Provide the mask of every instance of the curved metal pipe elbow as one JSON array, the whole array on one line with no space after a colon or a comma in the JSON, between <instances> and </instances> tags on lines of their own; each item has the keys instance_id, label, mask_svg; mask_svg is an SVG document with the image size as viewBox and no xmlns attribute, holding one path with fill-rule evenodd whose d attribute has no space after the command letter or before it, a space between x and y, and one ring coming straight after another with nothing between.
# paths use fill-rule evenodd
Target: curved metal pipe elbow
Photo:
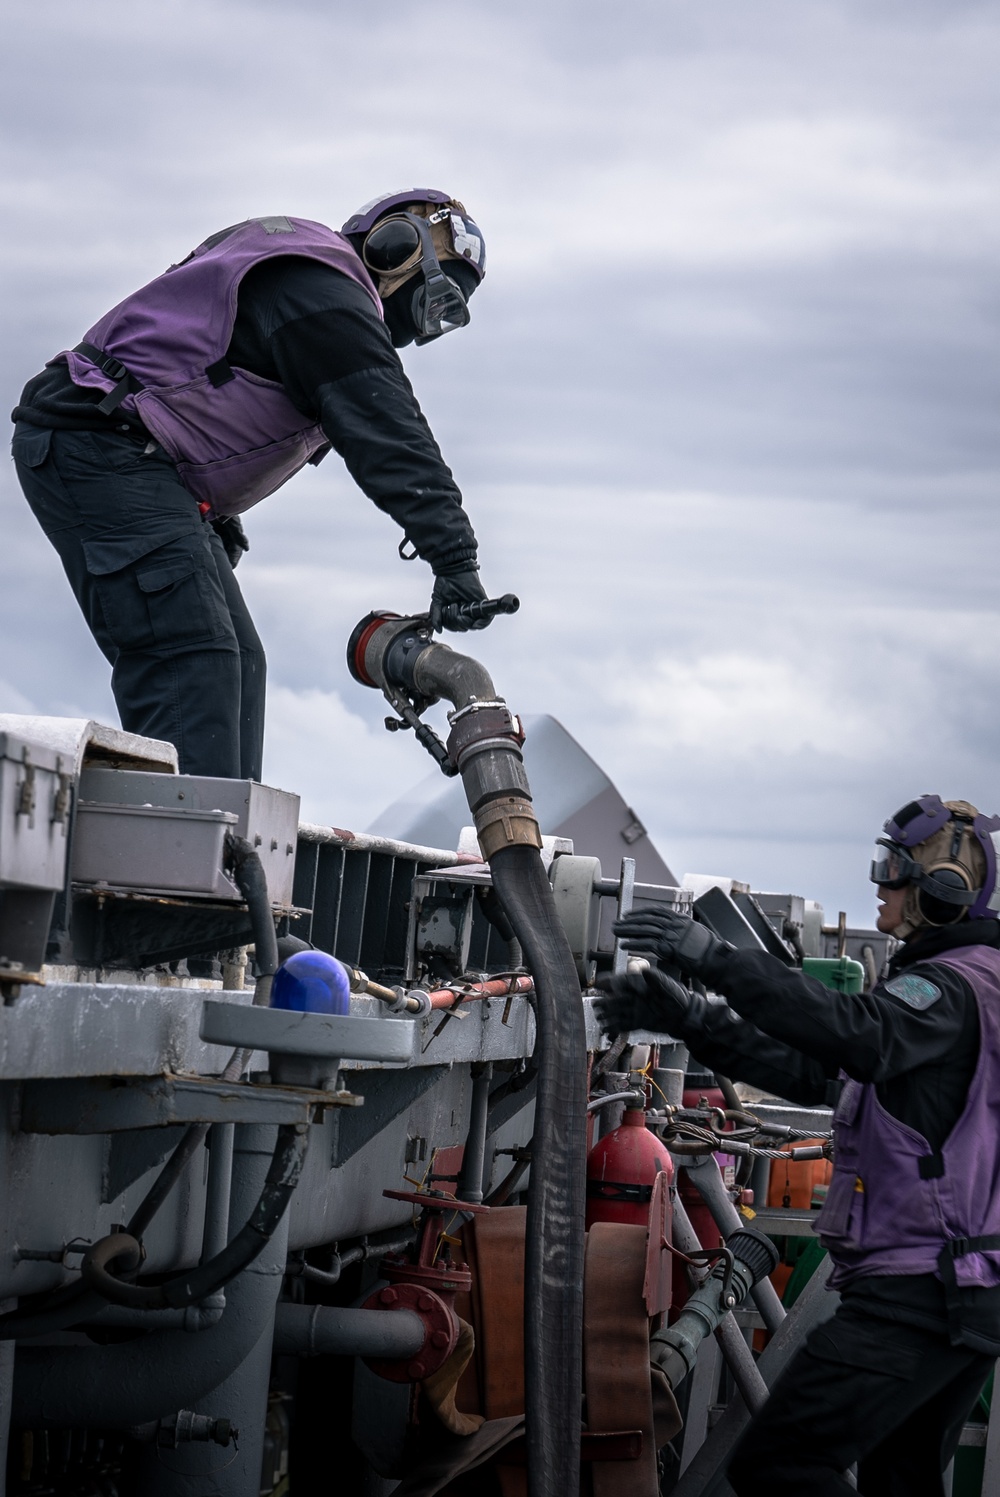
<instances>
[{"instance_id":1,"label":"curved metal pipe elbow","mask_svg":"<svg viewBox=\"0 0 1000 1497\"><path fill-rule=\"evenodd\" d=\"M471 657L460 654L444 643L435 640L427 619L401 617L392 613L383 612L370 614L355 628L348 646L348 665L352 675L362 684L384 690L396 688L424 698L430 703L444 698L458 711L474 701L493 701L496 695L492 679L484 666Z\"/></svg>"},{"instance_id":2,"label":"curved metal pipe elbow","mask_svg":"<svg viewBox=\"0 0 1000 1497\"><path fill-rule=\"evenodd\" d=\"M432 751L450 774L460 773L485 860L506 847L524 845L541 849L541 837L521 753L524 736L520 723L497 694L491 675L479 661L435 640L426 619L370 614L354 631L348 649L348 664L354 678L363 684L381 688L389 701L409 714L410 725L433 737L432 731L416 721L423 707L442 699L452 703L451 732L444 750L438 741Z\"/></svg>"},{"instance_id":3,"label":"curved metal pipe elbow","mask_svg":"<svg viewBox=\"0 0 1000 1497\"><path fill-rule=\"evenodd\" d=\"M495 686L489 673L483 665L472 657L458 652L442 642L433 641L415 655L412 665L412 677L414 685L421 696L448 700L457 712L478 702L492 702L497 700Z\"/></svg>"}]
</instances>

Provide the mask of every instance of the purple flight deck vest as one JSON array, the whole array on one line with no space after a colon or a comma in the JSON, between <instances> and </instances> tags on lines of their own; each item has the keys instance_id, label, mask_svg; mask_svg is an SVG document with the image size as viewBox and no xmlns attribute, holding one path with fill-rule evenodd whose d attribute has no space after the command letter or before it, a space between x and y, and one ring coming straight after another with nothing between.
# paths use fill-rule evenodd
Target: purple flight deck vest
<instances>
[{"instance_id":1,"label":"purple flight deck vest","mask_svg":"<svg viewBox=\"0 0 1000 1497\"><path fill-rule=\"evenodd\" d=\"M975 944L935 955L933 964L951 967L965 978L975 994L980 1024L980 1052L963 1111L938 1154L920 1134L892 1116L878 1103L875 1084L847 1080L835 1115L835 1148L833 1177L816 1228L835 1265L829 1284L836 1288L862 1276L936 1274L951 1291L1000 1285L1000 949Z\"/></svg>"},{"instance_id":2,"label":"purple flight deck vest","mask_svg":"<svg viewBox=\"0 0 1000 1497\"><path fill-rule=\"evenodd\" d=\"M85 336L84 342L119 361L138 386L119 403L122 412L139 418L176 464L183 485L220 516L243 512L276 490L328 442L322 428L293 405L280 384L227 364L225 356L233 333L240 282L250 269L268 258L295 255L322 262L352 279L369 293L380 318L383 307L360 257L342 235L318 223L296 218L255 218L199 246L185 259L111 309ZM109 374L79 351L64 351L53 362L66 362L74 383L111 393L121 377L115 368Z\"/></svg>"}]
</instances>

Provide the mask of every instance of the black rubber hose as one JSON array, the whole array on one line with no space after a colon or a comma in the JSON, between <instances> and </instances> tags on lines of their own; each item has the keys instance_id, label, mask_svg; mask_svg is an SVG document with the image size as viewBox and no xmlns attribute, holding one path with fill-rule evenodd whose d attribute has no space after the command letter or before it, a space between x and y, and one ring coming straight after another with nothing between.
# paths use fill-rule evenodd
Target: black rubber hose
<instances>
[{"instance_id":1,"label":"black rubber hose","mask_svg":"<svg viewBox=\"0 0 1000 1497\"><path fill-rule=\"evenodd\" d=\"M82 1278L45 1294L39 1302L30 1303L0 1317L0 1340L33 1338L62 1331L84 1323L106 1305L107 1297L89 1286L87 1280ZM167 1162L128 1222L124 1234L130 1239L140 1239L182 1176L187 1166L207 1136L210 1124L196 1123L188 1126ZM237 1080L251 1052L237 1050L222 1073L223 1079ZM101 1242L110 1243L118 1236L119 1252L123 1251L123 1234L114 1234Z\"/></svg>"},{"instance_id":2,"label":"black rubber hose","mask_svg":"<svg viewBox=\"0 0 1000 1497\"><path fill-rule=\"evenodd\" d=\"M492 1208L504 1205L511 1194L515 1191L520 1180L529 1167L531 1162L530 1156L515 1161L511 1169L504 1178L488 1195L484 1196L483 1204ZM532 1145L530 1140L523 1150L524 1154L530 1154Z\"/></svg>"},{"instance_id":3,"label":"black rubber hose","mask_svg":"<svg viewBox=\"0 0 1000 1497\"><path fill-rule=\"evenodd\" d=\"M28 1339L61 1331L83 1323L106 1306L106 1298L89 1287L82 1278L44 1295L41 1302L19 1307L0 1318L0 1339ZM140 1239L182 1176L187 1166L207 1136L210 1124L195 1123L188 1126L167 1162L128 1222L125 1231L131 1238ZM250 1052L237 1050L221 1073L224 1080L239 1079Z\"/></svg>"},{"instance_id":4,"label":"black rubber hose","mask_svg":"<svg viewBox=\"0 0 1000 1497\"><path fill-rule=\"evenodd\" d=\"M141 1260L141 1245L128 1233L115 1233L95 1243L82 1258L81 1276L86 1285L112 1303L140 1309L181 1308L198 1303L224 1287L257 1258L283 1218L302 1171L309 1140L308 1125L290 1124L279 1127L275 1149L261 1195L247 1223L217 1256L156 1286L129 1283L109 1272L111 1262L121 1261L126 1272L134 1271Z\"/></svg>"},{"instance_id":5,"label":"black rubber hose","mask_svg":"<svg viewBox=\"0 0 1000 1497\"><path fill-rule=\"evenodd\" d=\"M234 879L247 905L254 937L256 963L258 975L253 1002L256 1007L269 1005L271 982L279 964L277 940L266 877L262 862L254 847L246 839L229 833L226 839L226 847Z\"/></svg>"},{"instance_id":6,"label":"black rubber hose","mask_svg":"<svg viewBox=\"0 0 1000 1497\"><path fill-rule=\"evenodd\" d=\"M196 1407L240 1367L270 1330L286 1254L287 1214L257 1260L226 1289L226 1308L218 1322L194 1334L184 1329L160 1329L113 1344L58 1347L19 1345L13 1403L15 1423L24 1427L119 1429L170 1415L180 1407ZM236 1125L230 1219L237 1229L248 1219L259 1198L274 1151L274 1129L265 1125ZM260 1350L266 1364L268 1346ZM200 1493L206 1488L191 1480Z\"/></svg>"},{"instance_id":7,"label":"black rubber hose","mask_svg":"<svg viewBox=\"0 0 1000 1497\"><path fill-rule=\"evenodd\" d=\"M739 1096L731 1079L716 1071L715 1078L719 1088L723 1095L726 1108L742 1114L744 1109L744 1103Z\"/></svg>"},{"instance_id":8,"label":"black rubber hose","mask_svg":"<svg viewBox=\"0 0 1000 1497\"><path fill-rule=\"evenodd\" d=\"M199 1147L204 1144L210 1125L205 1123L189 1124L173 1152L144 1198L134 1212L125 1229L130 1236L141 1239L155 1216L181 1177L185 1169Z\"/></svg>"},{"instance_id":9,"label":"black rubber hose","mask_svg":"<svg viewBox=\"0 0 1000 1497\"><path fill-rule=\"evenodd\" d=\"M579 978L539 853L529 846L508 846L490 858L493 881L535 981L538 1081L525 1247L525 1391L528 1488L530 1497L564 1497L579 1486L582 1370L583 1271L586 1168L586 1034Z\"/></svg>"}]
</instances>

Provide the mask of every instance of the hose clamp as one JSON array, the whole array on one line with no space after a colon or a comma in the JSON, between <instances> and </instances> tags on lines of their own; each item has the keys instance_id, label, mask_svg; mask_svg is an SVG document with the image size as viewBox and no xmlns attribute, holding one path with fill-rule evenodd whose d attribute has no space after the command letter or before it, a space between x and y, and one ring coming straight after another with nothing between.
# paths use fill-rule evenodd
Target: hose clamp
<instances>
[{"instance_id":1,"label":"hose clamp","mask_svg":"<svg viewBox=\"0 0 1000 1497\"><path fill-rule=\"evenodd\" d=\"M452 711L447 714L448 721L453 726L463 718L468 715L487 708L494 708L507 710L507 704L503 699L485 700L479 701L475 699L463 707Z\"/></svg>"}]
</instances>

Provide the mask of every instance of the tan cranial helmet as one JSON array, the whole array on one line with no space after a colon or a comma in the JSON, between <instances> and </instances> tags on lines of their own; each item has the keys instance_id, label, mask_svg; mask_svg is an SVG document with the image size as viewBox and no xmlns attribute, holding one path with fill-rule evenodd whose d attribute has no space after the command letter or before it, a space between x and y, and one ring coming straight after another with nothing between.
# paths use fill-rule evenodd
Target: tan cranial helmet
<instances>
[{"instance_id":1,"label":"tan cranial helmet","mask_svg":"<svg viewBox=\"0 0 1000 1497\"><path fill-rule=\"evenodd\" d=\"M937 796L924 796L906 805L885 823L871 871L872 881L885 887L905 889L902 920L892 933L903 940L919 929L945 927L970 918L997 917L997 853L1000 840L1000 818L983 816L969 801L943 801Z\"/></svg>"}]
</instances>

